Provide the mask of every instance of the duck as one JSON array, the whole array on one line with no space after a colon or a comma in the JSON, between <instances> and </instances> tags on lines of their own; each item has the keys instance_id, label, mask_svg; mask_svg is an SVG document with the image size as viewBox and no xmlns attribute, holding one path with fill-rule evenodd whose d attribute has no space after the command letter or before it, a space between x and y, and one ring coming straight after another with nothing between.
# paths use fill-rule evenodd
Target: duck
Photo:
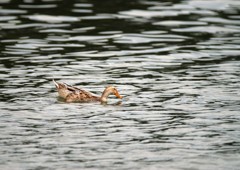
<instances>
[{"instance_id":1,"label":"duck","mask_svg":"<svg viewBox=\"0 0 240 170\"><path fill-rule=\"evenodd\" d=\"M104 91L103 91L101 96L96 95L90 92L80 88L63 83L57 82L53 79L53 81L55 85L58 92L59 96L67 102L69 103L74 102L97 102L106 103L107 101L108 96L112 94L116 96L117 98L121 99L123 98L119 93L117 89L113 86L107 86Z\"/></svg>"}]
</instances>

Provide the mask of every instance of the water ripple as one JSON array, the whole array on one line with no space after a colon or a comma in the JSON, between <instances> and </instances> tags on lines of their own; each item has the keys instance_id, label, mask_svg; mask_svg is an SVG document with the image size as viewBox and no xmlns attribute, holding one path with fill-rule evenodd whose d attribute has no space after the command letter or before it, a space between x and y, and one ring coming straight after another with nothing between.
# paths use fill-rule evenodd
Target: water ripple
<instances>
[{"instance_id":1,"label":"water ripple","mask_svg":"<svg viewBox=\"0 0 240 170\"><path fill-rule=\"evenodd\" d=\"M239 2L234 0L212 0L164 1L107 1L103 3L99 1L71 1L55 0L31 1L15 1L5 0L0 2L0 28L1 32L0 73L0 169L53 169L117 169L239 169L240 128L239 103L240 96L239 87L240 66L239 59L240 42L239 33ZM52 79L80 87L100 95L106 86L113 84L124 98L120 100L110 95L108 104L92 103L66 103L58 97Z\"/></svg>"},{"instance_id":2,"label":"water ripple","mask_svg":"<svg viewBox=\"0 0 240 170\"><path fill-rule=\"evenodd\" d=\"M51 23L55 23L70 22L75 22L80 20L80 19L76 17L64 16L58 16L42 15L32 15L28 16L23 16L31 20L38 21L46 22Z\"/></svg>"}]
</instances>

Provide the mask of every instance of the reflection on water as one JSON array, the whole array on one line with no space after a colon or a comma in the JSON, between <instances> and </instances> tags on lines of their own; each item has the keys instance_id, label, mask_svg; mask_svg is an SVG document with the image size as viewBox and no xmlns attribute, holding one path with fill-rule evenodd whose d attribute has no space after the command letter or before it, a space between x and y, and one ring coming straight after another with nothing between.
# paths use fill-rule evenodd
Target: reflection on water
<instances>
[{"instance_id":1,"label":"reflection on water","mask_svg":"<svg viewBox=\"0 0 240 170\"><path fill-rule=\"evenodd\" d=\"M164 169L238 169L240 156L240 127L239 123L240 99L240 64L239 59L240 45L240 2L232 0L191 0L178 2L169 0L160 2L143 0L130 2L121 0L109 1L83 0L69 1L54 0L48 1L16 1L6 0L0 2L0 29L1 33L0 72L0 127L0 169ZM123 102L112 97L107 105L92 103L77 103L67 104L57 99L57 93L51 79L54 78L84 88L100 95L106 85L115 85L124 97Z\"/></svg>"}]
</instances>

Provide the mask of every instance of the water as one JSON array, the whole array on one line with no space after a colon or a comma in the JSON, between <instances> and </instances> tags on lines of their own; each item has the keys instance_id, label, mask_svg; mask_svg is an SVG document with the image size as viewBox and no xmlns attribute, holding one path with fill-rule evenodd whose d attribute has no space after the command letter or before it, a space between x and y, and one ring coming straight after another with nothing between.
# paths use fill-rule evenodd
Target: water
<instances>
[{"instance_id":1,"label":"water","mask_svg":"<svg viewBox=\"0 0 240 170\"><path fill-rule=\"evenodd\" d=\"M0 2L0 98L0 169L24 169L28 170L49 169L152 169L168 169L173 170L202 169L236 170L240 165L240 67L240 2L233 0L217 0L153 1L141 0L137 1L111 0L102 1L92 0L78 0L72 1L50 0L35 1L31 0L5 0ZM121 101L112 97L106 106L96 103L81 103L67 104L58 99L52 78L87 89L100 95L104 87L113 84L125 98Z\"/></svg>"}]
</instances>

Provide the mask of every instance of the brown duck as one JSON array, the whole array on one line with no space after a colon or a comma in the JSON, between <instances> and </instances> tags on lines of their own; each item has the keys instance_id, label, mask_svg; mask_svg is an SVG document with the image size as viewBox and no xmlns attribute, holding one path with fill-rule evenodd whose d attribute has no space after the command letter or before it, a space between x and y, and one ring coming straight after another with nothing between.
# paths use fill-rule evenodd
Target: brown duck
<instances>
[{"instance_id":1,"label":"brown duck","mask_svg":"<svg viewBox=\"0 0 240 170\"><path fill-rule=\"evenodd\" d=\"M65 83L60 83L53 80L54 83L58 91L59 96L65 100L67 102L89 102L96 101L103 102L107 102L107 99L110 94L114 94L117 98L123 99L122 98L115 87L111 86L106 87L101 96L98 96L82 89L69 85Z\"/></svg>"}]
</instances>

